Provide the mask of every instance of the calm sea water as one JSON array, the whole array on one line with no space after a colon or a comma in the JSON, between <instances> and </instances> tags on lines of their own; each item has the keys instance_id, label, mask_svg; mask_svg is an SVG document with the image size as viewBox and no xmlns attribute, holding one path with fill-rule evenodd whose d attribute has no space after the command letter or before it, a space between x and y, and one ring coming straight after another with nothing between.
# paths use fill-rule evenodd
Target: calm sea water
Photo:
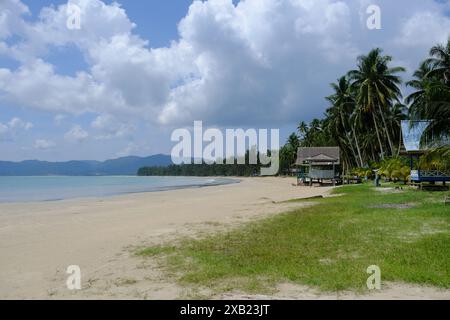
<instances>
[{"instance_id":1,"label":"calm sea water","mask_svg":"<svg viewBox=\"0 0 450 320\"><path fill-rule=\"evenodd\" d=\"M122 194L168 190L181 188L196 187L224 184L235 183L237 180L222 178L173 177L148 177L126 176L96 176L92 177L84 176L77 177L69 176L13 177L6 177L0 176L0 202L19 202L42 201L49 201L76 198L109 196Z\"/></svg>"}]
</instances>

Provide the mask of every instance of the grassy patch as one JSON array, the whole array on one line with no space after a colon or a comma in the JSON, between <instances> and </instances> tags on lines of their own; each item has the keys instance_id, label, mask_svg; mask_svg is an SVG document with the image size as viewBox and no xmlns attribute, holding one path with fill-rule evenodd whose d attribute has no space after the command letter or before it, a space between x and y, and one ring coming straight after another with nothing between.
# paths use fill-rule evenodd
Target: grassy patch
<instances>
[{"instance_id":1,"label":"grassy patch","mask_svg":"<svg viewBox=\"0 0 450 320\"><path fill-rule=\"evenodd\" d=\"M407 189L400 193L377 192L370 185L355 185L335 189L336 193L346 193L339 197L317 199L318 205L299 209L257 222L253 222L234 230L209 236L200 240L186 240L177 246L148 248L141 251L141 255L148 256L163 253L167 254L166 261L169 270L176 273L180 283L212 288L222 291L241 289L251 292L269 290L278 281L286 281L313 286L323 290L365 290L367 276L366 270L369 265L378 265L381 269L382 281L401 281L411 283L432 285L445 288L450 288L450 207L443 204L445 192L427 192ZM398 209L395 204L415 204L405 209Z\"/></svg>"},{"instance_id":2,"label":"grassy patch","mask_svg":"<svg viewBox=\"0 0 450 320\"><path fill-rule=\"evenodd\" d=\"M150 247L138 249L135 254L138 256L147 257L149 257L163 254L167 254L171 253L175 251L175 247L173 246L156 246L154 247Z\"/></svg>"},{"instance_id":3,"label":"grassy patch","mask_svg":"<svg viewBox=\"0 0 450 320\"><path fill-rule=\"evenodd\" d=\"M315 196L304 198L292 199L284 201L276 202L279 203L286 203L303 202L308 202L312 200L323 199L323 196L321 195L317 195L319 196Z\"/></svg>"}]
</instances>

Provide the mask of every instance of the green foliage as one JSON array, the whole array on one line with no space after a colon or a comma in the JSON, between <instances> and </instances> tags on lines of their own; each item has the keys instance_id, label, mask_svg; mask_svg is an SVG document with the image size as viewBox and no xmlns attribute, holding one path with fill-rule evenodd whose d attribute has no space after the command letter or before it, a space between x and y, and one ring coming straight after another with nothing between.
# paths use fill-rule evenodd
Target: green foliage
<instances>
[{"instance_id":1,"label":"green foliage","mask_svg":"<svg viewBox=\"0 0 450 320\"><path fill-rule=\"evenodd\" d=\"M379 174L387 180L390 181L390 180L397 181L402 181L406 183L409 179L410 173L410 168L407 164L407 158L395 157L393 158L385 159L380 163L379 170Z\"/></svg>"},{"instance_id":2,"label":"green foliage","mask_svg":"<svg viewBox=\"0 0 450 320\"><path fill-rule=\"evenodd\" d=\"M442 200L446 193L440 192L431 193L407 189L400 193L379 192L367 185L341 187L337 191L343 196L314 200L320 203L315 206L300 208L288 213L248 224L242 227L226 232L219 232L202 239L182 241L167 257L167 270L170 275L176 274L180 284L212 288L221 291L231 291L237 289L254 292L255 288L251 284L258 283L267 289L279 282L290 282L312 286L325 290L366 290L367 267L374 264L381 268L383 281L392 281L412 283L450 288L450 234L449 230L450 218ZM405 209L404 204L411 205Z\"/></svg>"},{"instance_id":3,"label":"green foliage","mask_svg":"<svg viewBox=\"0 0 450 320\"><path fill-rule=\"evenodd\" d=\"M436 45L429 52L430 57L423 62L414 74L414 79L406 84L416 90L405 99L406 106L401 102L402 94L400 88L402 80L398 73L405 72L404 68L390 66L393 59L390 55L383 55L381 49L377 48L358 58L356 69L350 71L331 85L333 93L325 99L331 104L322 119L314 119L309 123L302 121L297 125L300 139L299 145L305 147L339 146L345 174L363 177L372 175L366 168L374 169L383 166L383 176L389 179L406 181L409 175L406 163L402 159L401 164L397 160L391 161L392 158L398 158L402 146L401 121L409 119L413 120L424 119L430 121L430 125L425 133L426 137L439 139L448 145L450 134L450 38L446 45ZM440 160L438 155L431 153L423 163L424 167L442 168L448 166L447 162ZM282 167L289 168L288 161L282 161ZM378 165L372 165L385 159L389 162ZM286 155L288 150L292 147L287 145Z\"/></svg>"},{"instance_id":4,"label":"green foliage","mask_svg":"<svg viewBox=\"0 0 450 320\"><path fill-rule=\"evenodd\" d=\"M431 120L431 124L428 128L426 133L428 137L443 138L450 139L450 42L450 37L446 45L436 45L430 51L430 57L421 64L419 68L414 74L414 79L406 84L416 90L406 98L406 102L410 104L409 113L411 118L416 120L425 119Z\"/></svg>"},{"instance_id":5,"label":"green foliage","mask_svg":"<svg viewBox=\"0 0 450 320\"><path fill-rule=\"evenodd\" d=\"M204 162L201 164L190 164L172 165L165 167L143 167L138 170L137 175L142 176L197 176L201 177L208 176L238 176L247 177L259 175L261 167L265 167L260 163L260 155L258 151L257 156L257 164L249 164L249 151L247 151L244 159L240 159L246 163L244 164L237 164L238 160L234 158L234 164L224 164L220 162L212 164L208 164ZM270 151L268 151L269 157L270 155Z\"/></svg>"},{"instance_id":6,"label":"green foliage","mask_svg":"<svg viewBox=\"0 0 450 320\"><path fill-rule=\"evenodd\" d=\"M438 170L450 173L450 147L446 146L447 147L442 147L436 148L431 150L421 157L419 165L421 169L432 170Z\"/></svg>"},{"instance_id":7,"label":"green foliage","mask_svg":"<svg viewBox=\"0 0 450 320\"><path fill-rule=\"evenodd\" d=\"M359 167L351 170L350 175L347 176L350 177L357 177L362 179L363 178L373 178L374 175L372 169L368 168L363 168Z\"/></svg>"}]
</instances>

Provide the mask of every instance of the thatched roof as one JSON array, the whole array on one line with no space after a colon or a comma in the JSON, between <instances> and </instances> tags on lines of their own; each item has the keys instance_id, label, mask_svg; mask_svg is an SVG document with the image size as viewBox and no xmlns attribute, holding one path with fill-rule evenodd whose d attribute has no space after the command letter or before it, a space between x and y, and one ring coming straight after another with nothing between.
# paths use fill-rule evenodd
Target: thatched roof
<instances>
[{"instance_id":1,"label":"thatched roof","mask_svg":"<svg viewBox=\"0 0 450 320\"><path fill-rule=\"evenodd\" d=\"M340 164L340 151L339 147L299 147L297 154L297 158L296 165L302 165L306 163L317 164L326 164L331 163Z\"/></svg>"}]
</instances>

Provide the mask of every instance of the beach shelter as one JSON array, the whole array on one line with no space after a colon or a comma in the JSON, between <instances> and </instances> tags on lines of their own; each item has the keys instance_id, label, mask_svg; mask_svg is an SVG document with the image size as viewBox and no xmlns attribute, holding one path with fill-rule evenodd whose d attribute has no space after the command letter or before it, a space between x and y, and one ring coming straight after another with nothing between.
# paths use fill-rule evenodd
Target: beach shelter
<instances>
[{"instance_id":1,"label":"beach shelter","mask_svg":"<svg viewBox=\"0 0 450 320\"><path fill-rule=\"evenodd\" d=\"M339 170L340 166L340 147L299 147L297 154L297 159L295 164L299 167L298 184L307 184L312 185L315 181L321 184L325 181L331 181L335 185L340 178Z\"/></svg>"},{"instance_id":2,"label":"beach shelter","mask_svg":"<svg viewBox=\"0 0 450 320\"><path fill-rule=\"evenodd\" d=\"M421 168L419 164L420 162L420 157L422 156L432 148L450 145L449 136L435 137L433 134L427 135L426 132L432 121L426 120L413 121L409 120L405 120L401 122L404 149L402 150L401 154L409 157L410 161L411 176L411 181L415 183L428 182L442 182L444 183L450 181L450 172L445 172L438 170L432 170Z\"/></svg>"}]
</instances>

